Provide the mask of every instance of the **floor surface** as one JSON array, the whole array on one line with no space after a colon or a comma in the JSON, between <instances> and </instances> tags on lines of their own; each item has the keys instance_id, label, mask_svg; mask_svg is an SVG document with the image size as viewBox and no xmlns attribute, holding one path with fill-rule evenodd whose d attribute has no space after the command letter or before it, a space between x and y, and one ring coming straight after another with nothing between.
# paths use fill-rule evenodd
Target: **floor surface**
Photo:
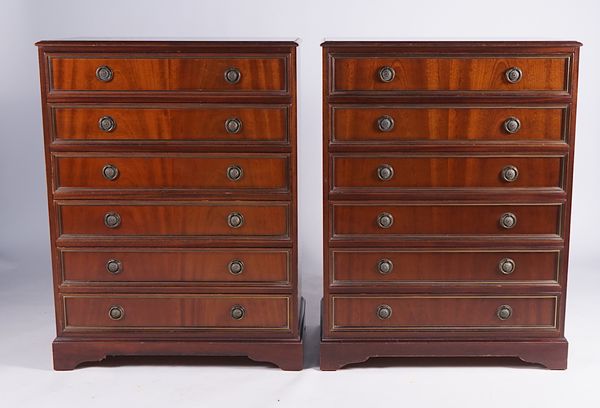
<instances>
[{"instance_id":1,"label":"floor surface","mask_svg":"<svg viewBox=\"0 0 600 408\"><path fill-rule=\"evenodd\" d=\"M567 337L570 342L569 370L551 371L510 358L476 359L375 359L334 372L321 372L318 368L318 284L304 285L303 292L309 303L307 325L305 370L298 372L284 372L268 364L255 363L245 358L218 358L214 357L172 358L112 357L99 364L89 364L69 372L54 372L51 366L51 342L54 336L54 323L50 277L46 260L30 258L18 263L0 262L0 326L3 332L0 341L0 406L8 407L73 406L84 403L86 407L117 407L143 402L144 407L187 406L217 407L242 406L246 408L317 406L372 407L390 407L390 403L416 403L422 407L435 406L520 407L600 407L600 394L596 383L600 361L597 346L600 342L598 323L599 300L596 290L600 284L600 276L590 267L572 265L568 296Z\"/></svg>"}]
</instances>

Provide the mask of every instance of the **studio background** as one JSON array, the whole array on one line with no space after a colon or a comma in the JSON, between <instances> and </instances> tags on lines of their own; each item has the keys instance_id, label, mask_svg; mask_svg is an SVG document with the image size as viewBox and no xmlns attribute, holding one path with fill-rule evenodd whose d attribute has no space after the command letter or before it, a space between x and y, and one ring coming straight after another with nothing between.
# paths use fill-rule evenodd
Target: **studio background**
<instances>
[{"instance_id":1,"label":"studio background","mask_svg":"<svg viewBox=\"0 0 600 408\"><path fill-rule=\"evenodd\" d=\"M82 403L89 407L141 403L149 407L166 405L218 407L225 406L263 407L322 406L388 406L398 404L484 406L598 406L600 395L593 387L600 358L596 346L600 340L598 312L600 305L599 244L600 96L600 3L592 0L453 1L313 0L293 1L278 0L194 0L53 0L0 0L0 211L0 393L4 406L68 406ZM242 358L125 359L116 364L95 365L70 372L52 372L51 342L55 336L37 49L32 45L39 39L93 38L174 39L289 39L300 38L298 69L299 233L301 291L307 302L306 370L299 372L284 372L267 364L256 364ZM322 289L321 41L327 39L468 40L576 40L584 43L581 51L566 336L570 343L569 369L563 372L546 370L510 359L384 359L335 372L318 371L319 305Z\"/></svg>"}]
</instances>

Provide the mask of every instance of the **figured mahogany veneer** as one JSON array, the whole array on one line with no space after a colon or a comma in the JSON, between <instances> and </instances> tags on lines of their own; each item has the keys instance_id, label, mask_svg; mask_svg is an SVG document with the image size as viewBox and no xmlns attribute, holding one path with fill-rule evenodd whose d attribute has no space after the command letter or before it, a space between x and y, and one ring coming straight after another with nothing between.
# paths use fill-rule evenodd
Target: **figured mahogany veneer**
<instances>
[{"instance_id":1,"label":"figured mahogany veneer","mask_svg":"<svg viewBox=\"0 0 600 408\"><path fill-rule=\"evenodd\" d=\"M186 295L139 295L117 296L65 295L63 299L65 306L65 332L82 332L101 329L114 330L137 330L147 332L164 329L185 331L194 330L199 332L203 331L224 329L231 330L269 330L290 331L288 307L290 298L286 296L242 296ZM124 314L118 319L106 319L111 307L120 307ZM243 305L243 316L239 319L231 319L231 308Z\"/></svg>"},{"instance_id":2,"label":"figured mahogany veneer","mask_svg":"<svg viewBox=\"0 0 600 408\"><path fill-rule=\"evenodd\" d=\"M146 248L135 249L111 248L102 250L73 249L60 251L63 284L72 285L106 284L121 285L131 283L164 284L217 285L270 285L284 287L291 287L290 249L189 249L185 250L163 249L157 251ZM107 263L118 262L118 269L115 273L108 270ZM230 265L236 262L242 262L239 269L230 270Z\"/></svg>"},{"instance_id":3,"label":"figured mahogany veneer","mask_svg":"<svg viewBox=\"0 0 600 408\"><path fill-rule=\"evenodd\" d=\"M223 202L215 203L190 203L183 205L176 203L166 205L153 203L132 205L118 204L109 205L98 202L88 202L83 205L73 204L59 206L60 218L60 233L67 235L153 235L176 236L197 235L220 236L225 239L237 236L258 236L289 237L289 204L263 204L255 202L240 202L236 204ZM105 214L119 214L121 224L110 229L104 224ZM228 223L228 216L233 213L242 214L243 225L233 228Z\"/></svg>"},{"instance_id":4,"label":"figured mahogany veneer","mask_svg":"<svg viewBox=\"0 0 600 408\"><path fill-rule=\"evenodd\" d=\"M51 91L115 91L119 92L136 91L167 91L171 92L186 91L209 92L276 92L287 93L288 88L286 56L277 56L269 57L251 54L223 57L210 55L199 59L193 55L183 56L160 54L153 57L146 55L122 57L115 55L107 54L98 58L98 54L82 54L75 57L54 55L49 58ZM99 66L107 66L113 71L113 79L108 82L98 81L94 75ZM230 68L237 68L242 74L238 82L233 84L224 81L224 72Z\"/></svg>"},{"instance_id":5,"label":"figured mahogany veneer","mask_svg":"<svg viewBox=\"0 0 600 408\"><path fill-rule=\"evenodd\" d=\"M54 124L53 139L59 141L136 141L140 142L159 141L231 142L235 141L289 144L288 129L289 110L287 106L260 105L253 107L242 105L194 104L176 105L162 104L123 105L119 104L91 105L71 105L57 104L51 106ZM225 125L227 120L238 119L242 125L237 132L228 132ZM109 131L100 128L99 121L104 117L110 117L114 122L114 128Z\"/></svg>"},{"instance_id":6,"label":"figured mahogany veneer","mask_svg":"<svg viewBox=\"0 0 600 408\"><path fill-rule=\"evenodd\" d=\"M559 223L561 206L557 204L541 205L455 205L451 204L439 205L432 203L420 205L373 204L356 205L344 204L335 204L332 209L332 238L350 235L430 235L492 235L496 234L509 235L525 234L530 235L560 235ZM504 228L499 221L502 215L508 213L515 214L517 221L513 228ZM389 228L383 228L376 223L379 215L385 213L392 215L394 222Z\"/></svg>"},{"instance_id":7,"label":"figured mahogany veneer","mask_svg":"<svg viewBox=\"0 0 600 408\"><path fill-rule=\"evenodd\" d=\"M528 297L449 296L361 296L333 295L332 300L332 331L370 331L378 333L370 337L385 337L391 331L401 331L405 332L430 330L454 332L468 330L493 331L515 331L515 329L528 330L551 329L556 336L556 312L557 300L555 296ZM497 317L498 309L507 303L513 309L510 319L501 320ZM385 319L379 318L375 312L382 305L389 306L392 315Z\"/></svg>"},{"instance_id":8,"label":"figured mahogany veneer","mask_svg":"<svg viewBox=\"0 0 600 408\"><path fill-rule=\"evenodd\" d=\"M162 155L150 155L142 157L120 156L89 156L85 157L55 156L58 177L56 189L102 189L106 190L121 189L131 189L135 190L146 189L174 190L179 189L216 189L233 191L243 189L260 189L263 194L265 189L285 192L289 191L289 157L285 155L229 155L180 155L175 157ZM103 176L103 168L108 165L118 169L118 175L113 180ZM232 179L228 172L232 167L241 172L240 178Z\"/></svg>"},{"instance_id":9,"label":"figured mahogany veneer","mask_svg":"<svg viewBox=\"0 0 600 408\"><path fill-rule=\"evenodd\" d=\"M350 91L500 91L508 92L521 91L568 91L569 58L567 56L526 58L498 55L491 57L483 53L474 57L456 57L446 56L441 58L436 54L406 57L401 54L391 57L386 57L376 54L355 57L340 55L333 53L331 57L333 76L332 80L333 92ZM377 80L377 71L384 66L389 66L397 72L395 80L387 83ZM505 76L506 70L512 67L518 67L525 72L521 81L515 84L507 83Z\"/></svg>"},{"instance_id":10,"label":"figured mahogany veneer","mask_svg":"<svg viewBox=\"0 0 600 408\"><path fill-rule=\"evenodd\" d=\"M53 343L54 368L67 371L86 361L98 361L109 355L244 355L258 361L269 361L286 370L301 370L304 302L298 294L296 191L296 42L124 41L45 41L38 43L39 51L55 298L57 337Z\"/></svg>"},{"instance_id":11,"label":"figured mahogany veneer","mask_svg":"<svg viewBox=\"0 0 600 408\"><path fill-rule=\"evenodd\" d=\"M480 106L449 106L392 105L383 107L331 105L332 126L332 143L370 143L374 142L397 143L448 141L508 142L527 141L559 142L565 140L565 123L566 107L532 107ZM383 131L378 128L378 120L386 115L394 121L392 130ZM511 118L517 118L520 123L519 131L510 134L504 127L505 122Z\"/></svg>"},{"instance_id":12,"label":"figured mahogany veneer","mask_svg":"<svg viewBox=\"0 0 600 408\"><path fill-rule=\"evenodd\" d=\"M543 250L536 251L486 250L459 250L417 251L390 249L382 250L354 250L332 249L330 257L330 287L364 287L370 285L376 287L395 285L419 285L430 286L436 284L447 287L452 284L471 285L480 285L513 284L521 286L530 285L558 285L560 255L559 251ZM388 272L383 273L378 268L381 261L389 261L393 268ZM500 267L508 260L513 261L515 268L504 272Z\"/></svg>"},{"instance_id":13,"label":"figured mahogany veneer","mask_svg":"<svg viewBox=\"0 0 600 408\"><path fill-rule=\"evenodd\" d=\"M369 188L380 189L405 188L562 188L561 178L563 161L561 157L420 157L411 157L405 154L397 155L361 155L361 157L333 155L333 189L356 189ZM383 180L377 176L379 166L390 166L394 173L389 179ZM518 174L516 179L509 181L503 178L503 170L509 166L517 168Z\"/></svg>"},{"instance_id":14,"label":"figured mahogany veneer","mask_svg":"<svg viewBox=\"0 0 600 408\"><path fill-rule=\"evenodd\" d=\"M323 43L323 149L324 271L322 313L321 370L334 370L375 356L513 356L554 369L566 369L568 344L564 332L579 46L577 42L374 42L336 41Z\"/></svg>"}]
</instances>

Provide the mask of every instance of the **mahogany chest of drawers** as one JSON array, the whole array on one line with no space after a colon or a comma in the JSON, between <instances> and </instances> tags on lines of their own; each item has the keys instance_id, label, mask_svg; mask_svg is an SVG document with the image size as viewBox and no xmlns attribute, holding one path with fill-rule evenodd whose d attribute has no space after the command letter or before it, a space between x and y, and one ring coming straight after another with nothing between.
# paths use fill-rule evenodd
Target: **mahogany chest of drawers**
<instances>
[{"instance_id":1,"label":"mahogany chest of drawers","mask_svg":"<svg viewBox=\"0 0 600 408\"><path fill-rule=\"evenodd\" d=\"M324 296L322 311L321 369L332 370L376 356L514 356L555 369L566 369L567 347L564 332L570 218L579 42L327 42L323 44L324 240Z\"/></svg>"},{"instance_id":2,"label":"mahogany chest of drawers","mask_svg":"<svg viewBox=\"0 0 600 408\"><path fill-rule=\"evenodd\" d=\"M45 41L38 43L39 50L57 331L53 345L55 370L71 369L83 361L98 361L109 355L245 355L255 360L272 362L286 370L302 369L303 301L299 298L297 268L296 169L296 42L137 42Z\"/></svg>"}]
</instances>

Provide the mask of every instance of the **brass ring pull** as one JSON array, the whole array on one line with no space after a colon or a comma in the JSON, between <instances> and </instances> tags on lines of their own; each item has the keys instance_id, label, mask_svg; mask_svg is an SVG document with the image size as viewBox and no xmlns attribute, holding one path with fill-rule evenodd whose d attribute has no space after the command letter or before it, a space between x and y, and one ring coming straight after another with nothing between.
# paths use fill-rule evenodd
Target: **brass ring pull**
<instances>
[{"instance_id":1,"label":"brass ring pull","mask_svg":"<svg viewBox=\"0 0 600 408\"><path fill-rule=\"evenodd\" d=\"M100 66L96 69L96 77L99 81L104 82L110 82L113 78L113 73L112 69L108 66L104 65Z\"/></svg>"},{"instance_id":2,"label":"brass ring pull","mask_svg":"<svg viewBox=\"0 0 600 408\"><path fill-rule=\"evenodd\" d=\"M378 76L381 82L388 83L394 80L395 76L395 71L392 67L386 66L382 67L378 70Z\"/></svg>"},{"instance_id":3,"label":"brass ring pull","mask_svg":"<svg viewBox=\"0 0 600 408\"><path fill-rule=\"evenodd\" d=\"M110 319L115 321L122 320L124 317L125 313L123 307L116 305L118 306L111 306L109 309L108 314Z\"/></svg>"},{"instance_id":4,"label":"brass ring pull","mask_svg":"<svg viewBox=\"0 0 600 408\"><path fill-rule=\"evenodd\" d=\"M392 314L392 309L389 305L383 304L379 306L378 305L377 311L376 313L378 318L382 320L385 320L390 318Z\"/></svg>"}]
</instances>

